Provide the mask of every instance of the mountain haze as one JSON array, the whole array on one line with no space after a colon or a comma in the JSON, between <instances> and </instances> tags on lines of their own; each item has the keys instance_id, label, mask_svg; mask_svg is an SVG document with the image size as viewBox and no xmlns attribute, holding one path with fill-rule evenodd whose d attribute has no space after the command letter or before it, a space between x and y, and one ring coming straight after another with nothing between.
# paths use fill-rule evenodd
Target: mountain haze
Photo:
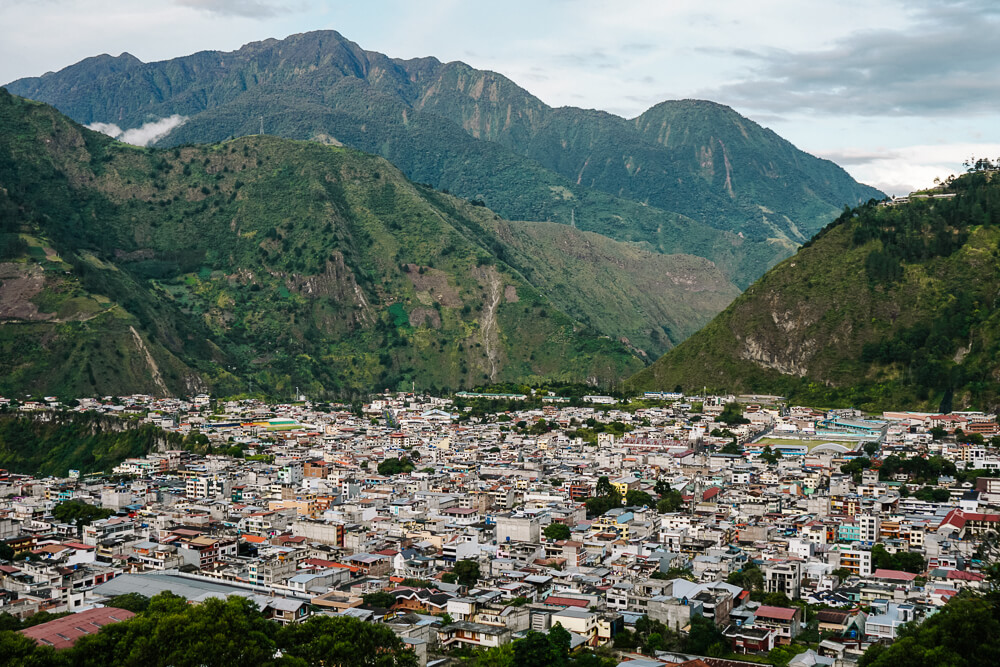
<instances>
[{"instance_id":1,"label":"mountain haze","mask_svg":"<svg viewBox=\"0 0 1000 667\"><path fill-rule=\"evenodd\" d=\"M248 44L234 53L204 52L159 63L142 63L130 55L93 57L58 72L9 83L10 92L50 103L80 123L113 123L125 129L178 114L188 121L159 141L160 145L211 142L259 132L262 116L265 133L343 144L387 157L411 179L481 201L508 219L571 223L619 240L641 242L651 250L695 254L715 261L739 286L748 284L774 262L788 255L842 208L882 194L855 182L835 164L807 155L779 137L722 105L690 100L660 103L632 121L599 111L550 107L500 74L431 58L401 60L365 50L329 30Z\"/></svg>"}]
</instances>

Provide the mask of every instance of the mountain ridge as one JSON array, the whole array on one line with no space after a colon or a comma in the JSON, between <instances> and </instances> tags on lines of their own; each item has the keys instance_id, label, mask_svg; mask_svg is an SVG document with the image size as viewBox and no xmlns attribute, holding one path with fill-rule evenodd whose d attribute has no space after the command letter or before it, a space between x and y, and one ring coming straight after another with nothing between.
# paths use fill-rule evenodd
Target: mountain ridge
<instances>
[{"instance_id":1,"label":"mountain ridge","mask_svg":"<svg viewBox=\"0 0 1000 667\"><path fill-rule=\"evenodd\" d=\"M127 72L93 72L86 61L57 72L9 83L10 91L54 104L80 123L107 122L134 127L154 117L191 116L185 125L161 140L161 144L215 141L259 131L259 116L264 116L267 132L304 140L324 136L388 158L411 178L471 199L481 199L508 219L568 222L619 240L642 242L658 252L686 252L712 259L743 287L813 233L844 206L882 195L876 190L858 184L834 164L809 156L727 107L676 101L661 102L634 119L570 107L551 108L504 75L430 57L403 60L363 49L334 31L322 31L251 43L234 52L208 51L157 63L123 63ZM685 135L677 124L717 129L693 142L664 146L644 135L667 110L673 115L674 137ZM682 228L672 228L674 217L682 216L684 227L697 227L700 240L690 241ZM743 132L732 133L733 117ZM457 138L455 130L469 136L470 142Z\"/></svg>"},{"instance_id":2,"label":"mountain ridge","mask_svg":"<svg viewBox=\"0 0 1000 667\"><path fill-rule=\"evenodd\" d=\"M194 393L207 389L232 394L266 387L279 394L297 386L315 395L340 395L419 382L424 388L456 388L491 381L615 381L644 365L637 355L656 356L712 315L696 304L673 314L670 333L635 318L615 329L594 310L602 299L580 295L571 299L551 285L551 271L535 270L538 287L521 272L541 263L536 250L501 238L500 228L529 229L533 223L508 223L483 206L410 182L386 160L351 149L267 136L248 136L219 144L157 149L135 148L83 128L46 106L0 92L0 234L4 253L0 260L0 391L61 394ZM631 301L652 312L673 312L673 303L710 295L722 304L738 292L708 261L698 258L643 255L615 277ZM637 249L594 236L589 243L601 251L564 265L570 273L595 273L609 258L636 257ZM648 281L654 272L686 275L694 265L699 281L653 294L625 278ZM572 228L556 225L558 242L575 244Z\"/></svg>"},{"instance_id":3,"label":"mountain ridge","mask_svg":"<svg viewBox=\"0 0 1000 667\"><path fill-rule=\"evenodd\" d=\"M955 406L992 410L1000 401L1000 339L996 335L1000 321L995 285L1000 284L1000 180L995 169L971 171L937 189L912 196L907 203L871 203L845 211L792 257L773 267L705 327L627 382L634 389L671 389L677 386L779 394L812 405L850 405L875 411L909 404L919 409L949 411Z\"/></svg>"}]
</instances>

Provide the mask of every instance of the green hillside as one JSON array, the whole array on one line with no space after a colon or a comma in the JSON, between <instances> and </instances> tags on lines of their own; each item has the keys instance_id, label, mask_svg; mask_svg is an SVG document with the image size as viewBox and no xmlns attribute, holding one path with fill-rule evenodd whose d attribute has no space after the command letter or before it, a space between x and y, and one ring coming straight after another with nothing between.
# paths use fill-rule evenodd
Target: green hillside
<instances>
[{"instance_id":1,"label":"green hillside","mask_svg":"<svg viewBox=\"0 0 1000 667\"><path fill-rule=\"evenodd\" d=\"M1000 187L996 171L982 167L908 203L891 206L871 204L846 211L805 247L764 275L706 327L629 381L634 388L708 387L721 390L774 392L811 403L848 404L874 409L916 404L932 410L955 406L996 407L1000 393L1000 320L995 286L1000 284Z\"/></svg>"},{"instance_id":2,"label":"green hillside","mask_svg":"<svg viewBox=\"0 0 1000 667\"><path fill-rule=\"evenodd\" d=\"M93 57L58 72L10 83L11 92L52 104L80 123L105 122L129 128L179 113L188 121L159 140L161 145L215 142L263 131L280 136L342 144L386 157L413 180L481 201L507 219L569 223L619 240L641 242L650 250L694 254L715 261L737 285L745 286L811 236L844 205L882 196L876 190L859 184L833 163L805 154L770 131L718 104L691 100L660 103L632 121L589 109L551 108L502 75L432 58L400 60L364 50L332 30L252 43L234 52L203 52L168 61L145 64L130 55Z\"/></svg>"},{"instance_id":3,"label":"green hillside","mask_svg":"<svg viewBox=\"0 0 1000 667\"><path fill-rule=\"evenodd\" d=\"M179 433L168 433L153 425L132 423L118 418L93 414L49 413L44 420L28 415L0 414L0 468L19 474L66 476L69 470L78 470L83 473L107 471L127 458L141 456L157 451L182 448L189 445Z\"/></svg>"},{"instance_id":4,"label":"green hillside","mask_svg":"<svg viewBox=\"0 0 1000 667\"><path fill-rule=\"evenodd\" d=\"M214 145L159 150L134 148L82 128L47 107L0 92L0 321L0 394L25 392L82 395L143 392L185 394L208 389L224 394L263 390L285 395L297 386L310 395L342 394L388 387L458 388L493 381L610 381L640 369L643 363L619 341L570 317L498 255L503 245L479 233L497 218L491 210L411 183L386 160L343 148L256 135Z\"/></svg>"},{"instance_id":5,"label":"green hillside","mask_svg":"<svg viewBox=\"0 0 1000 667\"><path fill-rule=\"evenodd\" d=\"M504 250L503 256L565 312L601 331L612 333L638 351L643 358L655 359L706 324L739 294L739 290L704 258L687 255L663 255L613 241L602 236L554 223L511 222L498 219L487 221Z\"/></svg>"}]
</instances>

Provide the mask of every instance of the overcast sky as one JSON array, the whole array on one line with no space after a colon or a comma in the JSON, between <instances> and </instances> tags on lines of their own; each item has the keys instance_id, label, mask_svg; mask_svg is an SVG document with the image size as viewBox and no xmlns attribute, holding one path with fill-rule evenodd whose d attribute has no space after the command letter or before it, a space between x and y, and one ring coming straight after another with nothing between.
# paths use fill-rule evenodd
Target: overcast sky
<instances>
[{"instance_id":1,"label":"overcast sky","mask_svg":"<svg viewBox=\"0 0 1000 667\"><path fill-rule=\"evenodd\" d=\"M1000 27L1000 3L995 0L823 0L510 0L488 3L471 0L419 0L352 2L308 0L0 0L0 83L63 68L93 54L128 52L145 61L163 60L203 50L233 50L250 41L320 29L334 29L366 49L402 58L433 56L503 73L550 105L598 108L630 118L664 99L703 98L727 104L809 152L835 160L858 179L896 195L960 171L964 158L1000 155L1000 58L995 54Z\"/></svg>"}]
</instances>

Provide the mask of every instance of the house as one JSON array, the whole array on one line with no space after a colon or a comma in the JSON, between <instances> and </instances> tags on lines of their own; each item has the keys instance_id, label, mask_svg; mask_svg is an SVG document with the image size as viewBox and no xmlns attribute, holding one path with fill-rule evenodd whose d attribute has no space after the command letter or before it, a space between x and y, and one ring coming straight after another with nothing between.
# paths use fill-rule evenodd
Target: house
<instances>
[{"instance_id":1,"label":"house","mask_svg":"<svg viewBox=\"0 0 1000 667\"><path fill-rule=\"evenodd\" d=\"M777 633L773 628L765 627L753 627L730 625L725 629L723 633L729 641L733 652L745 654L750 652L765 653L773 649L777 642Z\"/></svg>"},{"instance_id":2,"label":"house","mask_svg":"<svg viewBox=\"0 0 1000 667\"><path fill-rule=\"evenodd\" d=\"M762 605L754 613L754 627L772 628L776 631L778 642L784 644L789 644L799 633L801 621L801 607L786 608Z\"/></svg>"},{"instance_id":3,"label":"house","mask_svg":"<svg viewBox=\"0 0 1000 667\"><path fill-rule=\"evenodd\" d=\"M506 628L464 621L454 621L453 623L438 629L438 640L442 647L458 646L489 648L503 645L511 642L511 632Z\"/></svg>"}]
</instances>

